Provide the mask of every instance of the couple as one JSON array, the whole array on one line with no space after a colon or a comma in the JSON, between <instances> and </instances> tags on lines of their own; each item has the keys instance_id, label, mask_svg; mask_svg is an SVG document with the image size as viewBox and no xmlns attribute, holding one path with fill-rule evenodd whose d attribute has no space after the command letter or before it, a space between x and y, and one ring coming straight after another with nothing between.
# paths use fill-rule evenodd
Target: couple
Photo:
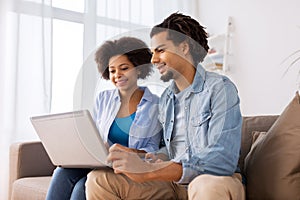
<instances>
[{"instance_id":1,"label":"couple","mask_svg":"<svg viewBox=\"0 0 300 200\"><path fill-rule=\"evenodd\" d=\"M99 71L105 79L110 79L117 89L101 92L97 99L94 118L103 139L111 145L109 149L108 161L112 162L112 168L90 169L69 169L57 168L54 173L46 199L113 199L245 199L245 193L237 165L239 156L241 136L241 125L242 121L236 87L228 78L207 71L198 63L202 62L208 51L207 35L203 27L195 20L189 16L178 13L174 13L152 29L150 34L152 56L145 43L135 38L126 37L113 41L108 41L101 46L96 53L96 60ZM152 71L150 60L160 72L162 81L174 80L171 84L163 93L160 99L154 95L145 87L137 87L137 78L145 79Z\"/></svg>"}]
</instances>

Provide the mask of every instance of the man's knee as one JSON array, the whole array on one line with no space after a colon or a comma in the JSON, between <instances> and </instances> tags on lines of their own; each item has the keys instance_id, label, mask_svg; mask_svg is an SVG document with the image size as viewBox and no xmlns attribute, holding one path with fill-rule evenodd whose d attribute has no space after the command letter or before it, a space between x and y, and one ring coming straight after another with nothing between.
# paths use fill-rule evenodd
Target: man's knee
<instances>
[{"instance_id":1,"label":"man's knee","mask_svg":"<svg viewBox=\"0 0 300 200\"><path fill-rule=\"evenodd\" d=\"M242 184L239 180L229 176L216 176L210 175L204 174L206 175L200 175L193 180L189 185L188 190L189 199L200 199L198 198L207 199L244 199L244 192Z\"/></svg>"},{"instance_id":2,"label":"man's knee","mask_svg":"<svg viewBox=\"0 0 300 200\"><path fill-rule=\"evenodd\" d=\"M88 173L86 183L85 182L86 190L88 191L92 190L96 187L101 184L103 184L107 178L107 173L109 173L110 172L104 169L100 169L102 170L94 170ZM103 183L100 183L101 182Z\"/></svg>"},{"instance_id":3,"label":"man's knee","mask_svg":"<svg viewBox=\"0 0 300 200\"><path fill-rule=\"evenodd\" d=\"M91 171L92 172L88 173L86 182L85 183L86 191L90 191L94 190L90 188L93 188L95 186L95 182L96 183L98 178L96 174L98 174L97 171L93 171L95 170Z\"/></svg>"},{"instance_id":4,"label":"man's knee","mask_svg":"<svg viewBox=\"0 0 300 200\"><path fill-rule=\"evenodd\" d=\"M216 190L215 189L220 183L220 182L216 180L215 176L210 175L206 174L205 174L197 176L189 185L188 188L188 193L198 191L196 192L206 191L204 192L209 193L211 189L212 190Z\"/></svg>"}]
</instances>

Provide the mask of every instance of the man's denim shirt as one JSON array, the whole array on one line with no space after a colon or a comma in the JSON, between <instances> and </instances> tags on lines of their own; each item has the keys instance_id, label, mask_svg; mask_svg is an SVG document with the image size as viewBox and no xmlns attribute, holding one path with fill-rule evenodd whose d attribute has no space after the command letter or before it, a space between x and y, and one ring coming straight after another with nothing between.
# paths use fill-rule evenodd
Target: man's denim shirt
<instances>
[{"instance_id":1,"label":"man's denim shirt","mask_svg":"<svg viewBox=\"0 0 300 200\"><path fill-rule=\"evenodd\" d=\"M226 176L232 175L237 169L237 165L239 157L241 138L241 133L242 117L240 111L239 103L240 103L236 87L227 77L219 75L215 73L205 71L203 67L199 64L197 68L193 82L184 99L185 119L186 126L185 141L185 152L183 156L175 159L173 155L170 155L170 143L172 143L172 133L174 125L174 93L176 86L174 82L165 90L161 97L159 107L159 119L163 127L164 135L165 149L162 149L158 152L165 152L171 160L182 164L183 169L183 173L179 183L186 184L190 182L197 176L201 174L208 174Z\"/></svg>"},{"instance_id":2,"label":"man's denim shirt","mask_svg":"<svg viewBox=\"0 0 300 200\"><path fill-rule=\"evenodd\" d=\"M158 120L158 106L159 98L155 95L151 93L147 87L139 87L145 92L137 107L136 114L131 126L129 136L128 147L143 150L147 152L153 152L158 150L161 139L162 130L160 124ZM108 140L108 136L110 128L120 108L121 104L119 93L117 89L107 90L99 93L96 99L93 117L101 136L105 142L107 142L111 145L110 141Z\"/></svg>"}]
</instances>

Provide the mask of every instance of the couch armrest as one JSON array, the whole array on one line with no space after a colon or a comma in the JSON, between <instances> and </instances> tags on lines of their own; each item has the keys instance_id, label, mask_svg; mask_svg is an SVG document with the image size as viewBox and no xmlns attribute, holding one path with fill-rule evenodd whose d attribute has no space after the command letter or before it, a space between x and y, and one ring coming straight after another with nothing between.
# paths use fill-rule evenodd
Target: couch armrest
<instances>
[{"instance_id":1,"label":"couch armrest","mask_svg":"<svg viewBox=\"0 0 300 200\"><path fill-rule=\"evenodd\" d=\"M12 185L14 181L20 178L27 177L47 176L51 176L55 167L52 163L41 142L39 141L34 141L32 142L24 142L14 143L10 146L9 165L9 194L11 193Z\"/></svg>"}]
</instances>

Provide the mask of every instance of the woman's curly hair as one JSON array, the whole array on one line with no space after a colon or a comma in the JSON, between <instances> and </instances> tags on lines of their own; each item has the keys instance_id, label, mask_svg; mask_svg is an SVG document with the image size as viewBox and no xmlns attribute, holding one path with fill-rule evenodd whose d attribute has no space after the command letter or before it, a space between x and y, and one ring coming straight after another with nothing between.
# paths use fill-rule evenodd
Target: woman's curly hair
<instances>
[{"instance_id":1,"label":"woman's curly hair","mask_svg":"<svg viewBox=\"0 0 300 200\"><path fill-rule=\"evenodd\" d=\"M138 68L139 73L138 74L138 78L144 79L151 74L153 70L153 66L151 63L151 59L152 55L150 50L146 44L141 40L137 38L131 37L123 37L117 40L110 40L103 43L98 49L95 54L95 61L97 65L98 70L104 79L109 80L109 72L108 67L110 58L117 55L125 55L134 66Z\"/></svg>"},{"instance_id":2,"label":"woman's curly hair","mask_svg":"<svg viewBox=\"0 0 300 200\"><path fill-rule=\"evenodd\" d=\"M161 32L168 31L168 39L173 41L175 45L177 45L184 41L187 41L190 47L190 52L193 58L194 64L196 65L200 62L202 62L204 58L207 54L209 48L207 38L208 36L206 32L204 27L199 24L199 22L189 16L184 15L180 13L173 13L168 17L161 23L153 27L150 34L151 39L155 35Z\"/></svg>"}]
</instances>

